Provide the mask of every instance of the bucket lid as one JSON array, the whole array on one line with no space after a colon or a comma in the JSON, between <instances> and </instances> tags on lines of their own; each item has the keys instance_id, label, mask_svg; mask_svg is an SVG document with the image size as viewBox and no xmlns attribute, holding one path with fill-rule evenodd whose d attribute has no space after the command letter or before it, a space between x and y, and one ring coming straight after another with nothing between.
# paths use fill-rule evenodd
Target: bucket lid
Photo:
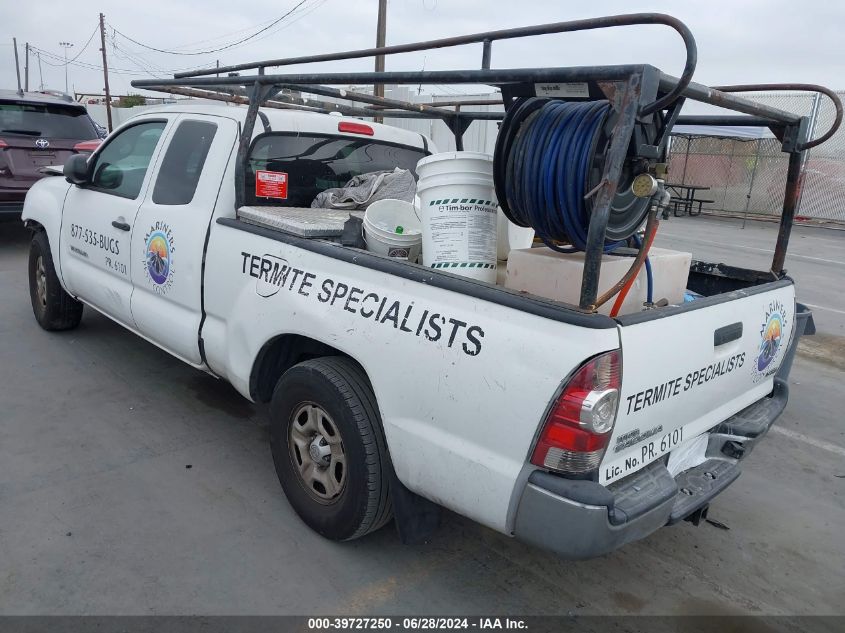
<instances>
[{"instance_id":1,"label":"bucket lid","mask_svg":"<svg viewBox=\"0 0 845 633\"><path fill-rule=\"evenodd\" d=\"M493 163L493 156L489 154L481 152L465 151L450 151L448 152L442 152L430 155L423 158L417 163L417 167L443 161L464 159L477 160Z\"/></svg>"}]
</instances>

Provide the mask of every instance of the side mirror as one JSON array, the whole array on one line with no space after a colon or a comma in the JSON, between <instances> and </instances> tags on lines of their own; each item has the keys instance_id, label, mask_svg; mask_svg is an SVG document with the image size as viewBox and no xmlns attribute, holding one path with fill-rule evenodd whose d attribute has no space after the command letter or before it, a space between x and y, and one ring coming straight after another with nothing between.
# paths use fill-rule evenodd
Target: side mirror
<instances>
[{"instance_id":1,"label":"side mirror","mask_svg":"<svg viewBox=\"0 0 845 633\"><path fill-rule=\"evenodd\" d=\"M64 166L63 174L67 181L73 184L79 185L83 185L89 182L89 168L87 160L89 155L76 154L69 157Z\"/></svg>"}]
</instances>

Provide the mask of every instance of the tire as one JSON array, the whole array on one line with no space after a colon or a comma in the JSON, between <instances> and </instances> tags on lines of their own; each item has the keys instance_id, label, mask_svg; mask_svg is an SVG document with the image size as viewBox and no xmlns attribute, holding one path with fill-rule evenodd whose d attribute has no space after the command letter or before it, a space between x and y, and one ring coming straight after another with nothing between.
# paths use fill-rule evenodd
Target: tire
<instances>
[{"instance_id":1,"label":"tire","mask_svg":"<svg viewBox=\"0 0 845 633\"><path fill-rule=\"evenodd\" d=\"M42 230L34 234L30 247L28 266L30 295L34 316L41 327L46 330L53 331L73 329L79 325L83 310L83 304L66 293L60 283L53 262L49 242L46 235Z\"/></svg>"},{"instance_id":2,"label":"tire","mask_svg":"<svg viewBox=\"0 0 845 633\"><path fill-rule=\"evenodd\" d=\"M392 518L390 487L392 469L374 393L365 374L358 364L344 357L326 357L306 361L291 367L278 381L271 400L271 447L277 475L291 506L306 524L324 537L338 541L358 538L378 529Z\"/></svg>"}]
</instances>

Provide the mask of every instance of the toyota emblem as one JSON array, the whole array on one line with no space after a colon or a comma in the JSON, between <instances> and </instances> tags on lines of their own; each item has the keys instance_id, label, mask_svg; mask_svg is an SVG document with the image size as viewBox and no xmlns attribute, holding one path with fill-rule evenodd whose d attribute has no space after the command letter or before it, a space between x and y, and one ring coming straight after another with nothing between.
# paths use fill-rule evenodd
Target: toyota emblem
<instances>
[{"instance_id":1,"label":"toyota emblem","mask_svg":"<svg viewBox=\"0 0 845 633\"><path fill-rule=\"evenodd\" d=\"M47 148L50 145L48 140L43 138L39 138L39 139L35 141L35 144L38 148L43 149Z\"/></svg>"}]
</instances>

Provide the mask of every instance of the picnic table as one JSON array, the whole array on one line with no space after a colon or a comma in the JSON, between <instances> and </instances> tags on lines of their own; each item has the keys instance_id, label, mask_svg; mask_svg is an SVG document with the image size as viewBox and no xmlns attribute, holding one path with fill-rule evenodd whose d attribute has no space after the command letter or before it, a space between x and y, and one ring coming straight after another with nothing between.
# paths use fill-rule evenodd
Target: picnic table
<instances>
[{"instance_id":1,"label":"picnic table","mask_svg":"<svg viewBox=\"0 0 845 633\"><path fill-rule=\"evenodd\" d=\"M679 183L667 183L666 186L670 191L671 196L670 201L675 217L679 217L686 213L693 217L701 214L703 203L713 203L715 200L698 198L695 195L697 191L703 191L710 190L710 186L694 185ZM697 213L692 211L697 203Z\"/></svg>"}]
</instances>

